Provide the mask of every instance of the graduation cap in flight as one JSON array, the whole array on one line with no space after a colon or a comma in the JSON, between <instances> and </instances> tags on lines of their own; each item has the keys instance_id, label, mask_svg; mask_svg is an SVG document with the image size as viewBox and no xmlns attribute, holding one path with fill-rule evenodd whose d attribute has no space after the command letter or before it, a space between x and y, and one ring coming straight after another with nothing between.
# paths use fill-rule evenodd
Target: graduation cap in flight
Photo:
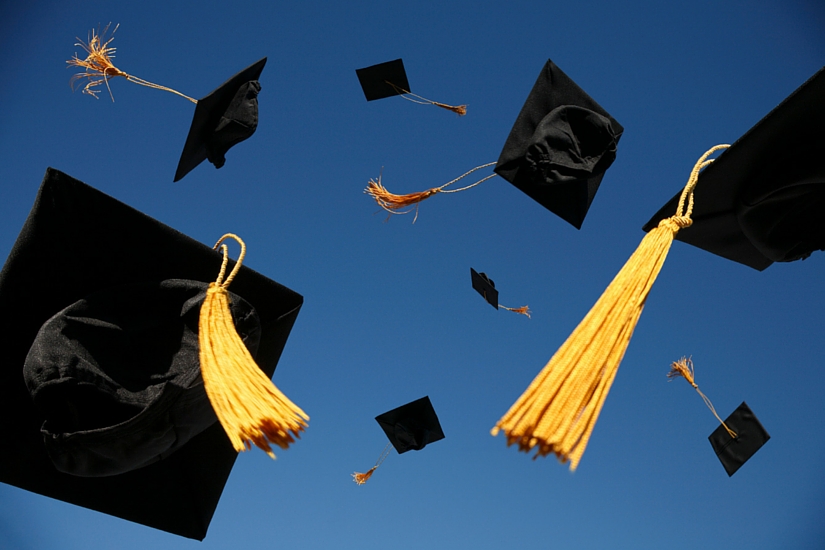
<instances>
[{"instance_id":1,"label":"graduation cap in flight","mask_svg":"<svg viewBox=\"0 0 825 550\"><path fill-rule=\"evenodd\" d=\"M399 96L414 103L432 105L454 112L461 116L466 114L466 105L454 106L430 100L418 95L411 93L411 89L402 59L394 60L355 70L367 101L372 101L394 96Z\"/></svg>"},{"instance_id":2,"label":"graduation cap in flight","mask_svg":"<svg viewBox=\"0 0 825 550\"><path fill-rule=\"evenodd\" d=\"M471 277L471 283L473 288L492 306L498 310L500 306L503 309L524 315L530 318L530 311L527 305L517 308L511 308L498 304L498 292L493 281L483 272L479 273L470 267Z\"/></svg>"},{"instance_id":3,"label":"graduation cap in flight","mask_svg":"<svg viewBox=\"0 0 825 550\"><path fill-rule=\"evenodd\" d=\"M220 253L51 167L46 174L32 209L0 273L0 343L5 351L0 362L0 425L4 433L0 449L0 481L36 493L186 537L203 540L238 452L218 418L221 408L209 406L212 392L222 390L213 373L207 389L204 353L202 319L219 324L220 316L208 310L222 292L206 284L231 265ZM239 263L231 283L229 330L237 331L239 346L255 358L258 373L269 383L303 301L302 296ZM207 328L217 342L225 343L219 326ZM231 355L234 350L217 350L216 355Z\"/></svg>"},{"instance_id":4,"label":"graduation cap in flight","mask_svg":"<svg viewBox=\"0 0 825 550\"><path fill-rule=\"evenodd\" d=\"M116 48L111 46L117 26L107 40L108 24L101 33L91 31L86 42L80 40L76 45L84 49L87 55L83 60L76 55L67 62L69 66L80 67L84 72L73 75L70 81L72 85L79 80L87 80L82 92L97 98L98 87L104 84L109 88L109 79L120 76L133 83L170 92L189 100L197 105L192 122L173 181L178 181L207 158L218 169L225 164L225 154L230 148L251 136L256 130L258 122L258 109L257 96L261 88L258 80L266 62L266 58L261 59L238 73L202 99L197 100L170 88L149 82L120 70L112 62Z\"/></svg>"},{"instance_id":5,"label":"graduation cap in flight","mask_svg":"<svg viewBox=\"0 0 825 550\"><path fill-rule=\"evenodd\" d=\"M354 481L360 485L364 484L381 464L388 454L391 446L399 455L411 450L421 450L429 444L445 438L444 434L439 421L429 397L426 396L381 414L375 418L389 440L381 456L374 466L365 473L356 473L352 474Z\"/></svg>"},{"instance_id":6,"label":"graduation cap in flight","mask_svg":"<svg viewBox=\"0 0 825 550\"><path fill-rule=\"evenodd\" d=\"M708 438L713 449L729 476L731 476L769 440L770 436L747 404L743 402L724 422L719 416L709 399L699 388L695 381L694 365L691 359L684 357L680 360L672 363L668 378L684 377L697 392L720 423L720 424Z\"/></svg>"},{"instance_id":7,"label":"graduation cap in flight","mask_svg":"<svg viewBox=\"0 0 825 550\"><path fill-rule=\"evenodd\" d=\"M821 216L825 206L825 138L822 133L825 122L825 69L823 67L740 138L701 174L695 193L696 203L692 216L693 224L679 233L676 239L761 271L775 262L787 262L807 258L813 251L825 249L825 219ZM642 229L649 231L674 208L678 200L678 194L659 210Z\"/></svg>"},{"instance_id":8,"label":"graduation cap in flight","mask_svg":"<svg viewBox=\"0 0 825 550\"><path fill-rule=\"evenodd\" d=\"M539 75L510 132L497 162L480 165L446 184L422 192L400 195L390 193L380 181L370 180L365 192L371 195L381 207L391 213L408 213L404 209L418 204L423 200L438 193L452 193L468 189L493 176L488 176L477 182L459 189L446 188L479 169L495 165L494 172L579 230L606 172L615 159L618 142L623 133L623 127L549 59Z\"/></svg>"}]
</instances>

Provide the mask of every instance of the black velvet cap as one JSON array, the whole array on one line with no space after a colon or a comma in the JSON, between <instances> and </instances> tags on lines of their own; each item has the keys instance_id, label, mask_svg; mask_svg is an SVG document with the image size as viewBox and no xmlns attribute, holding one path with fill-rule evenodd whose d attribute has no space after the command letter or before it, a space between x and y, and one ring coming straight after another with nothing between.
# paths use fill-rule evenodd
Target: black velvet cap
<instances>
[{"instance_id":1,"label":"black velvet cap","mask_svg":"<svg viewBox=\"0 0 825 550\"><path fill-rule=\"evenodd\" d=\"M676 239L761 271L776 261L785 262L807 258L813 251L825 249L825 136L825 68L822 68L734 143L700 173L694 193L693 225L676 233ZM649 232L661 219L675 215L680 191L642 228Z\"/></svg>"},{"instance_id":2,"label":"black velvet cap","mask_svg":"<svg viewBox=\"0 0 825 550\"><path fill-rule=\"evenodd\" d=\"M428 396L421 398L377 416L376 420L384 431L395 449L400 454L412 450L421 450L428 444L441 440L445 437L434 409Z\"/></svg>"},{"instance_id":3,"label":"black velvet cap","mask_svg":"<svg viewBox=\"0 0 825 550\"><path fill-rule=\"evenodd\" d=\"M236 74L219 87L198 101L191 125L173 181L178 181L207 158L217 168L221 168L225 162L225 154L233 146L248 138L255 132L258 122L258 107L257 96L261 88L258 80L268 58L263 58Z\"/></svg>"},{"instance_id":4,"label":"black velvet cap","mask_svg":"<svg viewBox=\"0 0 825 550\"><path fill-rule=\"evenodd\" d=\"M770 436L746 403L744 401L724 422L738 437L732 438L722 424L709 436L709 440L716 454L729 476L731 476L769 440Z\"/></svg>"},{"instance_id":5,"label":"black velvet cap","mask_svg":"<svg viewBox=\"0 0 825 550\"><path fill-rule=\"evenodd\" d=\"M498 310L498 292L495 288L494 282L484 273L478 273L472 268L470 268L471 274L471 279L472 287L491 305Z\"/></svg>"},{"instance_id":6,"label":"black velvet cap","mask_svg":"<svg viewBox=\"0 0 825 550\"><path fill-rule=\"evenodd\" d=\"M194 539L203 539L237 455L220 424L207 418L199 388L200 378L193 369L192 334L205 284L217 278L223 255L51 167L46 173L32 210L0 273L0 399L0 481L36 493ZM271 377L303 301L301 296L243 265L229 289L238 298L233 307L236 326L251 350L257 344L256 363ZM135 354L137 373L126 362L133 349L143 350ZM76 358L73 365L60 365L60 357ZM127 339L137 339L136 348L126 348ZM156 349L144 349L147 341L156 341ZM101 405L98 418L88 408ZM70 396L61 406L59 396Z\"/></svg>"},{"instance_id":7,"label":"black velvet cap","mask_svg":"<svg viewBox=\"0 0 825 550\"><path fill-rule=\"evenodd\" d=\"M407 92L411 91L407 76L404 67L402 58L355 70L367 101L371 101L402 94L401 88ZM387 82L396 85L394 87Z\"/></svg>"},{"instance_id":8,"label":"black velvet cap","mask_svg":"<svg viewBox=\"0 0 825 550\"><path fill-rule=\"evenodd\" d=\"M520 112L498 159L495 172L549 210L576 227L580 228L606 171L615 160L617 145L624 128L551 61L548 59Z\"/></svg>"}]
</instances>

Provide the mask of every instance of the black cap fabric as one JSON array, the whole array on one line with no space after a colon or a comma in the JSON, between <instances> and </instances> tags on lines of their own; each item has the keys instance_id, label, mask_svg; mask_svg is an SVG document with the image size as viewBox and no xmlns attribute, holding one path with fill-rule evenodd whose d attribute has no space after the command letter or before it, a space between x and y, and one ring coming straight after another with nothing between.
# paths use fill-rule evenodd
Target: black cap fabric
<instances>
[{"instance_id":1,"label":"black cap fabric","mask_svg":"<svg viewBox=\"0 0 825 550\"><path fill-rule=\"evenodd\" d=\"M0 274L0 345L4 351L0 364L0 426L4 434L0 447L0 482L196 540L204 537L237 455L220 424L184 406L201 403L190 360L196 356L190 345L192 309L197 309L205 283L216 280L223 255L51 167L46 173L31 212ZM271 377L304 299L299 295L243 265L229 289L237 296L235 321L251 348L258 339L256 362ZM157 349L143 349L143 357L159 363L140 365L146 370L139 374L117 363L131 352L111 337L121 329L145 341L157 338ZM134 445L135 457L116 446L116 438L92 438L94 429L118 428L117 419L134 423L135 431L120 432L124 444ZM94 354L85 365L74 369L85 380L74 382L62 371L58 380L51 378L62 358L81 357L86 350ZM60 420L48 392L69 393L64 408L76 416ZM43 440L60 433L54 463ZM190 440L173 444L163 438L166 429ZM87 408L96 402L104 404L99 420ZM110 377L107 389L81 387L86 383L98 384ZM167 328L155 314L154 307L169 315ZM70 458L86 435L79 462ZM136 399L131 419L125 401ZM69 420L82 420L76 435ZM116 318L122 311L133 308L136 312ZM117 397L107 404L105 392ZM169 328L183 333L162 334ZM138 437L145 428L146 442ZM148 322L141 328L141 315ZM33 398L26 383L32 384Z\"/></svg>"},{"instance_id":2,"label":"black cap fabric","mask_svg":"<svg viewBox=\"0 0 825 550\"><path fill-rule=\"evenodd\" d=\"M495 288L494 282L484 273L478 273L472 268L470 268L471 274L471 279L472 287L491 305L496 309L498 309L498 292Z\"/></svg>"},{"instance_id":3,"label":"black cap fabric","mask_svg":"<svg viewBox=\"0 0 825 550\"><path fill-rule=\"evenodd\" d=\"M693 225L678 232L676 239L761 271L776 261L785 262L807 258L813 251L825 249L825 159L825 138L822 134L825 122L825 67L819 71L734 143L700 174L694 193ZM679 193L653 216L643 229L648 231L657 225L661 219L674 215L679 199Z\"/></svg>"},{"instance_id":4,"label":"black cap fabric","mask_svg":"<svg viewBox=\"0 0 825 550\"><path fill-rule=\"evenodd\" d=\"M770 436L746 403L744 402L725 420L725 424L738 436L733 439L722 424L709 436L709 440L716 454L729 476L731 476L747 461L769 440Z\"/></svg>"},{"instance_id":5,"label":"black cap fabric","mask_svg":"<svg viewBox=\"0 0 825 550\"><path fill-rule=\"evenodd\" d=\"M615 160L617 145L624 128L551 61L548 59L520 112L499 157L495 172L549 210L576 227L580 228L606 171Z\"/></svg>"},{"instance_id":6,"label":"black cap fabric","mask_svg":"<svg viewBox=\"0 0 825 550\"><path fill-rule=\"evenodd\" d=\"M434 409L428 396L419 399L377 416L376 420L384 431L393 446L399 454L412 450L421 450L428 444L444 439L444 434Z\"/></svg>"},{"instance_id":7,"label":"black cap fabric","mask_svg":"<svg viewBox=\"0 0 825 550\"><path fill-rule=\"evenodd\" d=\"M407 76L404 67L402 58L355 70L367 101L371 101L402 94L411 91Z\"/></svg>"},{"instance_id":8,"label":"black cap fabric","mask_svg":"<svg viewBox=\"0 0 825 550\"><path fill-rule=\"evenodd\" d=\"M258 107L257 96L261 88L258 80L268 58L263 58L236 74L211 93L198 101L191 125L173 181L178 181L207 158L217 168L221 168L225 162L225 154L230 148L251 136L256 130L258 122Z\"/></svg>"}]
</instances>

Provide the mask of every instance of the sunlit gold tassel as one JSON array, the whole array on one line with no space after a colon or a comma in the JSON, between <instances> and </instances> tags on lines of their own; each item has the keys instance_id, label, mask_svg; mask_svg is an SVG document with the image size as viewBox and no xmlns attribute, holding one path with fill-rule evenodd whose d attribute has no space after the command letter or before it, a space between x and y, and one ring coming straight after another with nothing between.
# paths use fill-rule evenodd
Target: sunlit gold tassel
<instances>
[{"instance_id":1,"label":"sunlit gold tassel","mask_svg":"<svg viewBox=\"0 0 825 550\"><path fill-rule=\"evenodd\" d=\"M436 106L453 112L461 116L467 115L467 105L454 106L430 100L421 96L412 93L386 80L384 82L394 88L401 96L403 98L414 103L421 104L427 104Z\"/></svg>"},{"instance_id":2,"label":"sunlit gold tassel","mask_svg":"<svg viewBox=\"0 0 825 550\"><path fill-rule=\"evenodd\" d=\"M480 169L495 165L497 163L491 162L474 168L454 179L438 187L421 192L399 195L389 192L382 184L380 174L377 180L370 179L364 192L372 197L379 206L391 214L407 214L413 209L402 211L402 209L415 205L416 212L413 223L417 220L418 210L418 203L438 193L454 193L469 189L497 175L492 174L472 184L458 189L448 190L444 189L470 174Z\"/></svg>"},{"instance_id":3,"label":"sunlit gold tassel","mask_svg":"<svg viewBox=\"0 0 825 550\"><path fill-rule=\"evenodd\" d=\"M374 466L365 473L360 473L356 472L351 474L355 483L359 485L362 485L366 483L368 479L372 476L376 469L381 465L388 455L391 449L391 445L392 444L388 443L383 450L381 455Z\"/></svg>"},{"instance_id":4,"label":"sunlit gold tassel","mask_svg":"<svg viewBox=\"0 0 825 550\"><path fill-rule=\"evenodd\" d=\"M711 402L699 388L695 382L694 367L692 360L689 358L682 357L682 359L676 362L672 362L670 370L666 376L671 380L680 376L685 378L702 398L704 402L731 437L735 439L738 435L727 426L718 414Z\"/></svg>"},{"instance_id":5,"label":"sunlit gold tassel","mask_svg":"<svg viewBox=\"0 0 825 550\"><path fill-rule=\"evenodd\" d=\"M490 431L495 437L501 429L505 433L508 445L518 444L520 451L528 452L537 449L535 457L555 454L562 463L570 462L571 471L575 470L583 454L594 426L641 313L650 290L664 262L675 235L679 229L690 225L693 206L693 192L700 170L712 162L708 156L729 145L718 145L706 152L695 165L680 199L676 214L664 220L644 237L639 246L590 311L522 395Z\"/></svg>"},{"instance_id":6,"label":"sunlit gold tassel","mask_svg":"<svg viewBox=\"0 0 825 550\"><path fill-rule=\"evenodd\" d=\"M115 56L116 48L108 45L114 40L113 36L104 42L105 36L110 24L104 28L102 33L98 34L92 29L85 43L79 38L75 45L84 49L88 55L85 59L81 59L75 54L73 58L67 61L67 65L83 68L84 72L73 75L69 82L74 89L74 83L78 80L89 79L82 92L96 98L99 90L94 89L105 82L113 102L113 95L108 83L111 78L120 76L131 82L148 87L170 92L180 96L196 104L197 100L165 86L158 85L128 74L115 67L111 59ZM117 25L111 34L114 35L119 25Z\"/></svg>"},{"instance_id":7,"label":"sunlit gold tassel","mask_svg":"<svg viewBox=\"0 0 825 550\"><path fill-rule=\"evenodd\" d=\"M270 442L285 450L307 426L308 416L285 396L259 368L236 331L229 306L229 296L226 289L237 273L245 254L245 243L234 234L225 234L216 244L214 248L221 246L224 258L217 281L209 285L206 297L200 311L199 328L200 365L205 389L218 418L236 451L240 452L249 449L252 442L274 459ZM233 270L224 281L228 258L227 245L221 244L227 237L235 240L241 245L241 252Z\"/></svg>"}]
</instances>

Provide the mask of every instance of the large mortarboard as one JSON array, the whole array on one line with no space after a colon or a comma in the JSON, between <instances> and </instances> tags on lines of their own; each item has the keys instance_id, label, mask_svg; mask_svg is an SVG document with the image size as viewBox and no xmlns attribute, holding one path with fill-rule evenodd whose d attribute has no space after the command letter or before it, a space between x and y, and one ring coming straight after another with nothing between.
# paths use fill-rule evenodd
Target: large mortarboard
<instances>
[{"instance_id":1,"label":"large mortarboard","mask_svg":"<svg viewBox=\"0 0 825 550\"><path fill-rule=\"evenodd\" d=\"M549 59L542 70L520 113L506 141L495 168L496 173L531 197L543 206L574 226L580 228L606 171L614 161L618 142L623 132L623 127Z\"/></svg>"},{"instance_id":2,"label":"large mortarboard","mask_svg":"<svg viewBox=\"0 0 825 550\"><path fill-rule=\"evenodd\" d=\"M190 404L203 403L186 383L200 383L185 373L164 385L161 365L147 366L153 380L119 379L119 385L132 392L141 383L157 395L141 414L151 416L167 405L183 415L169 419L167 429L191 439L177 448L157 440L161 423L149 424L151 439L160 447L155 456L140 447L151 463L142 467L136 458L127 456L126 472L110 475L112 463L99 471L78 472L88 477L61 472L49 456L42 431L47 416L34 402L24 380L24 365L29 359L30 377L37 384L37 364L61 335L71 341L72 334L53 327L62 320L98 317L82 328L90 332L107 331L106 343L117 328L109 311L140 306L151 308L141 314L144 320L154 318L152 303L181 304L175 313L187 324L189 308L201 300L199 282L213 281L220 268L222 254L50 167L46 174L31 212L0 274L0 342L5 352L0 364L0 422L5 435L0 453L0 482L196 540L204 537L237 455L220 423L200 420L208 426L189 426L194 415L166 397L171 385L185 384L179 398ZM232 292L245 300L234 303L235 324L251 351L258 339L256 363L271 378L303 301L301 296L243 265L233 283ZM133 316L123 315L122 328L142 323ZM174 366L187 351L167 350ZM103 347L97 361L102 364L113 347ZM160 348L175 345L173 336L160 340ZM109 440L110 449L118 457L117 441ZM127 288L130 294L124 299L116 287ZM106 439L96 441L105 453ZM160 357L163 349L146 351ZM160 335L164 328L148 327ZM177 321L178 331L187 328ZM185 333L179 345L185 347Z\"/></svg>"},{"instance_id":3,"label":"large mortarboard","mask_svg":"<svg viewBox=\"0 0 825 550\"><path fill-rule=\"evenodd\" d=\"M190 128L173 181L178 181L207 158L217 168L221 168L225 162L225 153L233 146L248 138L255 132L258 122L258 108L257 95L261 88L258 80L268 58L263 58L236 74L219 87L198 101Z\"/></svg>"},{"instance_id":4,"label":"large mortarboard","mask_svg":"<svg viewBox=\"0 0 825 550\"><path fill-rule=\"evenodd\" d=\"M729 476L731 476L769 440L770 436L746 403L742 402L739 406L708 438L716 454ZM726 426L736 433L736 437L732 437L725 428Z\"/></svg>"},{"instance_id":5,"label":"large mortarboard","mask_svg":"<svg viewBox=\"0 0 825 550\"><path fill-rule=\"evenodd\" d=\"M379 415L375 419L384 431L390 442L399 454L412 450L421 450L428 444L444 439L444 434L439 421L429 397L427 396L406 404Z\"/></svg>"},{"instance_id":6,"label":"large mortarboard","mask_svg":"<svg viewBox=\"0 0 825 550\"><path fill-rule=\"evenodd\" d=\"M676 239L761 271L776 261L786 262L806 258L812 251L825 249L825 218L821 215L825 207L825 140L822 136L822 129L825 125L825 68L822 68L734 143L701 173L695 191L695 206L692 214L693 224L678 233ZM678 193L653 216L643 229L648 232L675 209L679 199Z\"/></svg>"}]
</instances>

